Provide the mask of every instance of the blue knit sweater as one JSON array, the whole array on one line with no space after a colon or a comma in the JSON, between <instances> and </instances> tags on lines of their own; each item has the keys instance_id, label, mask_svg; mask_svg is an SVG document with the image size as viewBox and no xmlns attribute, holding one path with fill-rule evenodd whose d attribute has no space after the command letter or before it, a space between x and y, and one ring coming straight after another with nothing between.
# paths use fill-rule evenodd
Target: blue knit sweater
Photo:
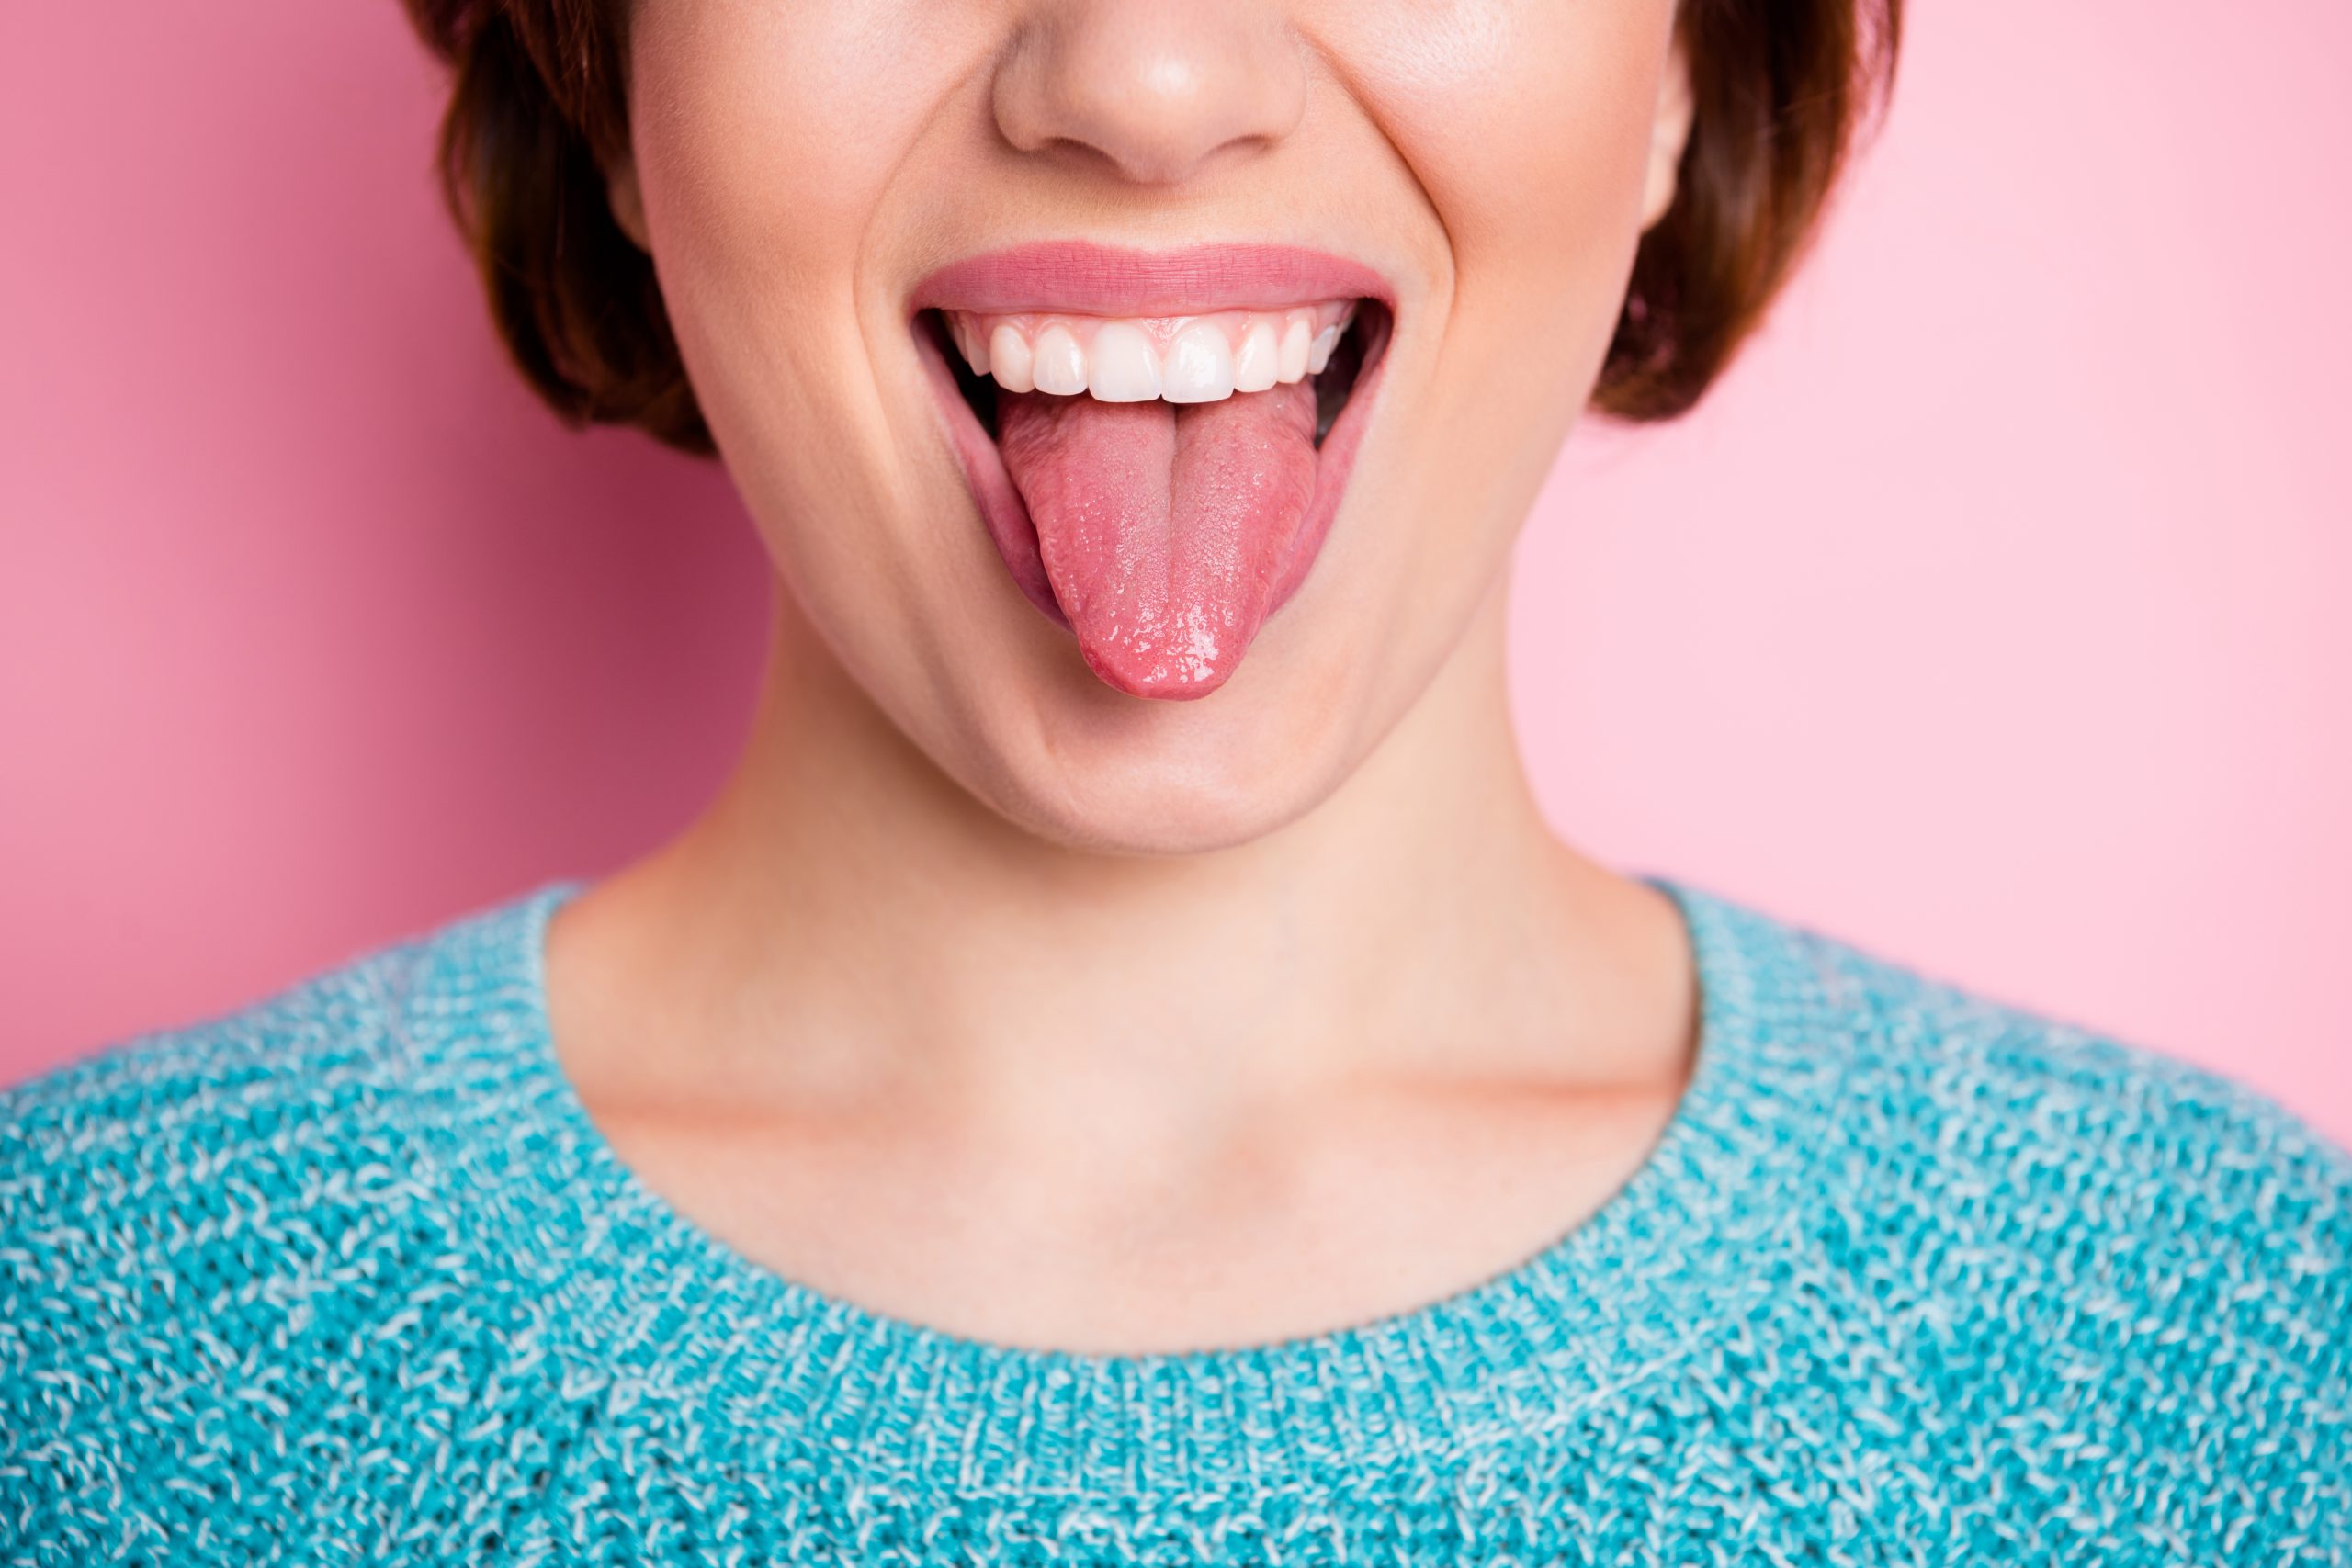
<instances>
[{"instance_id":1,"label":"blue knit sweater","mask_svg":"<svg viewBox=\"0 0 2352 1568\"><path fill-rule=\"evenodd\" d=\"M2352 1158L2260 1095L2165 1056L1980 998L1690 885L1660 878L1692 931L1704 1003L1696 1077L1652 1157L1600 1212L1521 1264L1432 1303L1312 1337L1161 1355L1095 1356L978 1342L860 1308L751 1264L639 1183L587 1118L550 1052L539 961L546 916L582 884L558 881L358 957L227 1018L122 1043L0 1096L0 1562L82 1563L1365 1564L2352 1564Z\"/></svg>"}]
</instances>

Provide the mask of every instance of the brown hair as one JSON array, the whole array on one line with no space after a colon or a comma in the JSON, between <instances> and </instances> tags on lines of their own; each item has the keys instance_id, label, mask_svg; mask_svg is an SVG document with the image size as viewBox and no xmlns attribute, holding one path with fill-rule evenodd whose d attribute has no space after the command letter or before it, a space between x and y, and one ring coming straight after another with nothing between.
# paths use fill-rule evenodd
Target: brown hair
<instances>
[{"instance_id":1,"label":"brown hair","mask_svg":"<svg viewBox=\"0 0 2352 1568\"><path fill-rule=\"evenodd\" d=\"M481 271L495 323L523 375L569 423L634 423L672 446L707 455L714 448L683 367L650 258L623 233L610 210L602 169L628 152L622 0L402 0L420 34L455 73L436 153L444 196ZM1594 393L1594 407L1626 421L1668 420L1694 405L1747 337L1809 245L1859 130L1884 104L1896 62L1903 0L1681 0L1677 26L1687 50L1695 104L1674 203L1641 240L1624 307Z\"/></svg>"}]
</instances>

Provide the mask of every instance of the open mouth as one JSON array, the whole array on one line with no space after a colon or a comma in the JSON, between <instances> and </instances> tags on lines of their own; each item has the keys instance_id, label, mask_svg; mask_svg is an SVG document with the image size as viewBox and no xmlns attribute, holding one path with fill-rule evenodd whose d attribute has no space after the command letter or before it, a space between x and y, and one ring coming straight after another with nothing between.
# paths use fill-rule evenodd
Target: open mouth
<instances>
[{"instance_id":1,"label":"open mouth","mask_svg":"<svg viewBox=\"0 0 2352 1568\"><path fill-rule=\"evenodd\" d=\"M1040 288L1035 252L1005 254L1026 264L939 275L910 317L915 340L984 523L1017 586L1041 614L1074 634L1087 665L1109 685L1137 697L1204 697L1229 678L1263 624L1302 584L1337 512L1372 405L1394 319L1386 294L1323 292L1330 266L1270 281L1263 265L1216 278L1196 263L1147 265L1141 285L1116 265L1119 254L1085 246L1077 287ZM1364 282L1363 269L1345 264L1345 281ZM1258 294L1256 302L1227 303L1219 295Z\"/></svg>"},{"instance_id":2,"label":"open mouth","mask_svg":"<svg viewBox=\"0 0 2352 1568\"><path fill-rule=\"evenodd\" d=\"M1329 352L1317 357L1310 315L1329 316L1333 304L1283 311L1235 312L1247 318L1238 334L1210 318L1173 318L1186 329L1204 327L1226 342L1227 361L1188 386L1178 382L1164 350L1141 373L1138 389L1156 374L1158 382L1148 397L1114 397L1103 400L1163 400L1181 405L1272 390L1274 386L1305 379L1311 384L1316 417L1313 445L1318 451L1353 392L1365 365L1367 338L1375 329L1368 321L1358 331L1355 316L1386 310L1377 299L1355 299L1338 304L1342 320L1323 329L1332 334ZM918 331L926 334L954 377L958 394L992 441L998 438L999 393L1046 390L1036 384L1036 340L1055 330L1023 321L978 318L990 328L987 339L978 336L966 313L928 308L918 315ZM1091 346L1072 333L1067 344L1051 341L1047 355L1060 360L1066 380L1057 378L1050 394L1103 396L1092 380ZM1000 380L987 342L1009 331L1027 367L1009 383ZM1272 355L1275 367L1261 385L1234 364ZM1283 336L1295 343L1301 369L1285 379L1281 377ZM1281 333L1268 318L1289 318ZM1244 338L1238 354L1229 344L1235 334ZM1385 345L1385 321L1379 332Z\"/></svg>"}]
</instances>

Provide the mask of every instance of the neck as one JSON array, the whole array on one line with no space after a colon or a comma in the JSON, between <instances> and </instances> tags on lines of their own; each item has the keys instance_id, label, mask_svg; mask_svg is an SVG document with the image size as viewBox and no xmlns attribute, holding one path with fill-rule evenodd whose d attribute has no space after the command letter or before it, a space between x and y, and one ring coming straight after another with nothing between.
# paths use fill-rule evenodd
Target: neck
<instances>
[{"instance_id":1,"label":"neck","mask_svg":"<svg viewBox=\"0 0 2352 1568\"><path fill-rule=\"evenodd\" d=\"M1679 919L1661 894L1596 866L1552 837L1527 786L1507 711L1500 582L1453 660L1341 788L1288 824L1232 848L1180 855L1136 855L1062 847L1013 825L945 776L875 708L778 592L775 649L751 742L717 803L678 839L579 900L587 1005L573 1010L716 1055L746 1096L949 1096L964 1111L1017 1122L1084 1105L1261 1101L1359 1076L1532 1077L1607 1086L1656 1076L1689 1032L1687 952Z\"/></svg>"}]
</instances>

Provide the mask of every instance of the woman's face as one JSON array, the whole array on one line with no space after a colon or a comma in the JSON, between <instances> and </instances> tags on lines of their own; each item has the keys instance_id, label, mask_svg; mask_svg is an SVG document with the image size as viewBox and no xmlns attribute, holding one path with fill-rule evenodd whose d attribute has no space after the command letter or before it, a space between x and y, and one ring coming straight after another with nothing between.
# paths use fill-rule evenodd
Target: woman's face
<instances>
[{"instance_id":1,"label":"woman's face","mask_svg":"<svg viewBox=\"0 0 2352 1568\"><path fill-rule=\"evenodd\" d=\"M798 608L888 719L952 778L1008 818L1057 842L1134 851L1204 850L1264 834L1328 796L1408 711L1498 610L1512 538L1606 355L1641 231L1665 209L1689 117L1670 0L637 0L630 58L634 167L615 172L615 209L652 254L697 400Z\"/></svg>"}]
</instances>

